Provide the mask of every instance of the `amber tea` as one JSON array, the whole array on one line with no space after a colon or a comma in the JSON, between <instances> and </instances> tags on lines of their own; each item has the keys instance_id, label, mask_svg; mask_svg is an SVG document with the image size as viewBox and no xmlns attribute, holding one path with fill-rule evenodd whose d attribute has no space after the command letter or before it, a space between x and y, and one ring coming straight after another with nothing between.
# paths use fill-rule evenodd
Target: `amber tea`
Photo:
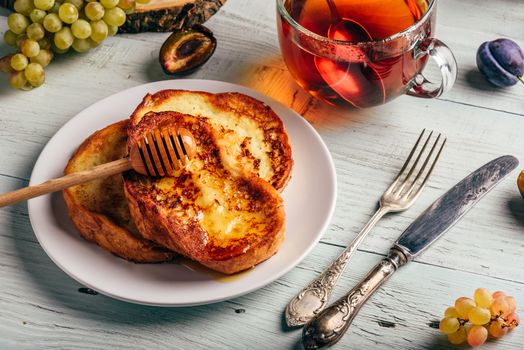
<instances>
[{"instance_id":1,"label":"amber tea","mask_svg":"<svg viewBox=\"0 0 524 350\"><path fill-rule=\"evenodd\" d=\"M348 103L356 107L367 107L382 104L404 93L413 86L409 84L423 68L427 60L427 55L417 56L413 51L413 41L401 39L399 34L413 27L425 14L430 0L281 0L287 13L278 15L279 38L284 59L291 73L300 85L311 94L331 104ZM429 37L433 29L433 22L431 18L423 25L421 38ZM286 14L293 19L284 18Z\"/></svg>"}]
</instances>

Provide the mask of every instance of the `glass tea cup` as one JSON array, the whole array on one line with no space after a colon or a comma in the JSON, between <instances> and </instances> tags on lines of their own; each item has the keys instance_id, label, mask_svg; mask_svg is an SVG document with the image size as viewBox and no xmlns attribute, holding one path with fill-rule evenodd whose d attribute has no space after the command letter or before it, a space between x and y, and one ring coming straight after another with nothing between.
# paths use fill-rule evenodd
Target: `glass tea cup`
<instances>
[{"instance_id":1,"label":"glass tea cup","mask_svg":"<svg viewBox=\"0 0 524 350\"><path fill-rule=\"evenodd\" d=\"M313 96L328 103L338 105L352 105L359 109L383 104L403 94L428 98L438 97L453 86L457 73L457 63L450 49L440 40L433 38L436 16L436 0L277 0L277 26L280 45L284 60L291 74L300 86ZM421 74L429 58L433 58L439 68L442 78L439 87L431 83Z\"/></svg>"}]
</instances>

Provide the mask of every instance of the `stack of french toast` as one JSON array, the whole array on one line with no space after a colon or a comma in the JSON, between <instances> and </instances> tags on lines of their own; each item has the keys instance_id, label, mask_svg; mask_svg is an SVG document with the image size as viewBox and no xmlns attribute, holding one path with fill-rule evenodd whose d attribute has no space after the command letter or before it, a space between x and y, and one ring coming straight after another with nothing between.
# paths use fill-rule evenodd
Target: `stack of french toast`
<instances>
[{"instance_id":1,"label":"stack of french toast","mask_svg":"<svg viewBox=\"0 0 524 350\"><path fill-rule=\"evenodd\" d=\"M161 177L150 177L131 171L68 188L63 192L69 216L82 236L117 256L138 263L155 263L169 261L179 254L216 271L231 274L248 269L269 258L276 253L284 239L285 223L284 205L280 194L290 178L293 163L290 144L282 121L268 106L253 98L239 93L212 93L178 90L165 90L146 95L128 120L122 120L94 133L81 144L65 168L65 174L86 170L95 166L125 157L142 136L157 128L185 128L192 133L196 143L195 153L190 162L173 176Z\"/></svg>"}]
</instances>

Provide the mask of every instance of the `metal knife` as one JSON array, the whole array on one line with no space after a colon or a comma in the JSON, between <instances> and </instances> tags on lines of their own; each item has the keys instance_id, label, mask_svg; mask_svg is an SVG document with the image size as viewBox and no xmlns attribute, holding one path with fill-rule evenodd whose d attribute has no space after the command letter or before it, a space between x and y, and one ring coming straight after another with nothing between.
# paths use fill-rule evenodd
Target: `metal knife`
<instances>
[{"instance_id":1,"label":"metal knife","mask_svg":"<svg viewBox=\"0 0 524 350\"><path fill-rule=\"evenodd\" d=\"M366 301L398 268L414 258L430 245L452 226L490 190L513 170L518 166L518 160L512 156L502 156L486 164L469 175L453 187L438 199L417 218L402 234L390 250L388 256L378 263L359 284L343 297L321 312L304 326L302 336L302 342L305 349L316 349L336 343L345 333L359 310Z\"/></svg>"}]
</instances>

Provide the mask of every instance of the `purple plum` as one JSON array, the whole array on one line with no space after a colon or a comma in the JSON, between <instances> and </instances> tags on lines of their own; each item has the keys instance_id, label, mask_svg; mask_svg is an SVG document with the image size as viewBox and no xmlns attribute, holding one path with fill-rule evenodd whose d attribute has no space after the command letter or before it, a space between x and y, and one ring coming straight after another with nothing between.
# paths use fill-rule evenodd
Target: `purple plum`
<instances>
[{"instance_id":1,"label":"purple plum","mask_svg":"<svg viewBox=\"0 0 524 350\"><path fill-rule=\"evenodd\" d=\"M514 41L507 39L498 39L490 42L484 42L479 48L477 54L477 66L489 82L498 87L505 87L514 85L521 79L524 74L524 54L521 48Z\"/></svg>"}]
</instances>

